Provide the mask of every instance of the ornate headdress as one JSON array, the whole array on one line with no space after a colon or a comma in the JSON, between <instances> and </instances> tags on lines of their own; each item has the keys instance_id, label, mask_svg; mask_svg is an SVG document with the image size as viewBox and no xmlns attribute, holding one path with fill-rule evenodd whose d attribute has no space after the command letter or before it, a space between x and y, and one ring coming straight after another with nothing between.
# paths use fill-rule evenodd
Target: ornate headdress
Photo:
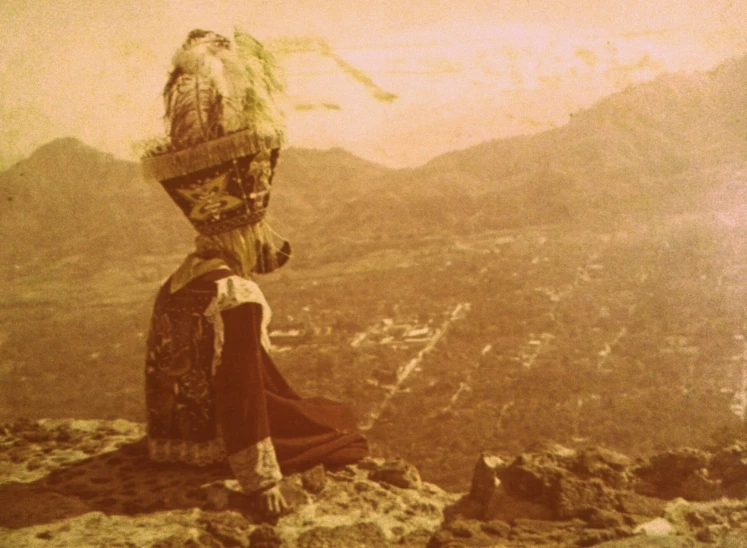
<instances>
[{"instance_id":1,"label":"ornate headdress","mask_svg":"<svg viewBox=\"0 0 747 548\"><path fill-rule=\"evenodd\" d=\"M271 94L281 88L272 73L272 58L256 40L237 31L236 37L238 48L234 50L230 40L216 33L197 29L190 32L182 47L174 54L173 67L164 89L165 119L169 141L148 150L140 162L145 175L157 179L199 233L208 236L263 222L268 207L274 172L282 142L282 125ZM256 244L261 254L280 253L278 260L260 261L259 270L267 271L267 264L278 266L286 261L290 253L289 242L262 241ZM272 231L257 231L268 234Z\"/></svg>"}]
</instances>

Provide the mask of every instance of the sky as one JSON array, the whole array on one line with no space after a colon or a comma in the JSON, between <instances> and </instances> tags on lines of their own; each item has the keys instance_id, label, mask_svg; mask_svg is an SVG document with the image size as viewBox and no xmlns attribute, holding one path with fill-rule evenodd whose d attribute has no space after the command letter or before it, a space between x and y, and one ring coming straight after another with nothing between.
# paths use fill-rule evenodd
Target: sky
<instances>
[{"instance_id":1,"label":"sky","mask_svg":"<svg viewBox=\"0 0 747 548\"><path fill-rule=\"evenodd\" d=\"M729 57L747 54L747 0L666 0L660 3L638 0L387 0L362 2L355 0L0 0L0 169L6 168L53 138L72 136L121 158L136 159L136 142L163 133L161 91L169 70L171 56L192 28L207 28L230 36L236 26L266 43L276 54L287 85L284 100L289 145L316 148L342 147L368 159L395 167L416 166L439 154L491 139L540 131L565 124L571 114L631 84L651 79L666 71L710 69ZM313 44L328 43L327 54Z\"/></svg>"}]
</instances>

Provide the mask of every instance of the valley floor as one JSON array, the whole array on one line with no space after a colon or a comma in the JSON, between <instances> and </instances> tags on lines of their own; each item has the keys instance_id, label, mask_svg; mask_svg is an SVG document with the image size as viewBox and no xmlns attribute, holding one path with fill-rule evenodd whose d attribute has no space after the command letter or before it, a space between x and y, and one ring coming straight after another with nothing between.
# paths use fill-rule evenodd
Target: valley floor
<instances>
[{"instance_id":1,"label":"valley floor","mask_svg":"<svg viewBox=\"0 0 747 548\"><path fill-rule=\"evenodd\" d=\"M744 220L719 212L630 222L602 230L561 227L539 227L460 236L446 235L412 241L339 242L338 249L310 249L302 262L259 281L274 311L275 360L297 391L351 401L379 456L402 456L419 467L425 479L451 489L465 490L475 455L484 450L515 455L537 442L552 440L577 448L600 444L639 456L677 446L718 447L742 435L747 394L747 255ZM0 301L0 418L143 418L142 357L154 290L181 258L177 253L168 258L142 256L133 262L92 265L83 257L68 257L47 265L9 265L2 273L7 288Z\"/></svg>"}]
</instances>

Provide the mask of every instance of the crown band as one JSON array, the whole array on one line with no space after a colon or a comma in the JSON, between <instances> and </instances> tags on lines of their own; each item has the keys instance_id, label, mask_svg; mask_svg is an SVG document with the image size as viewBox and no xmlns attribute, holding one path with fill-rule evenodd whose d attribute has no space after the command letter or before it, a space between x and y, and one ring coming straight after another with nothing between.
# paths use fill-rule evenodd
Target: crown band
<instances>
[{"instance_id":1,"label":"crown band","mask_svg":"<svg viewBox=\"0 0 747 548\"><path fill-rule=\"evenodd\" d=\"M275 136L259 136L252 130L244 130L232 134L192 146L186 149L150 156L146 156L141 159L141 167L144 175L148 178L152 178L161 181L203 170L233 159L256 154L262 151L267 151L280 148L279 139Z\"/></svg>"}]
</instances>

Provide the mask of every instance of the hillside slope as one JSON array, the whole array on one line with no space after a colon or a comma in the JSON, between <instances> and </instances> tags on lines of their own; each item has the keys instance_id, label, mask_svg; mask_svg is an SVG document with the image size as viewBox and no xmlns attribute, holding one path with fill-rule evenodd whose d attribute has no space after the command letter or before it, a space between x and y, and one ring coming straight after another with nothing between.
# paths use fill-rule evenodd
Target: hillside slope
<instances>
[{"instance_id":1,"label":"hillside slope","mask_svg":"<svg viewBox=\"0 0 747 548\"><path fill-rule=\"evenodd\" d=\"M117 159L94 149L74 138L54 140L37 150L33 155L0 174L0 237L5 241L0 257L17 263L40 258L58 258L66 255L83 254L92 258L101 255L129 256L146 253L161 254L177 249L189 249L193 235L190 225L156 182L143 180L137 163ZM388 169L358 158L340 149L322 151L291 149L282 154L278 169L271 216L280 229L294 236L340 202L365 189L367 184L387 173Z\"/></svg>"},{"instance_id":2,"label":"hillside slope","mask_svg":"<svg viewBox=\"0 0 747 548\"><path fill-rule=\"evenodd\" d=\"M747 56L726 62L710 73L668 74L646 83L634 85L573 116L566 126L538 134L493 141L439 156L420 168L392 173L381 187L352 202L323 225L328 229L339 225L363 233L424 233L444 230L471 231L539 223L595 220L604 223L621 214L661 214L714 207L712 195L719 187L730 182L732 173L744 166L747 150L747 61ZM356 228L353 219L365 218L365 225Z\"/></svg>"}]
</instances>

